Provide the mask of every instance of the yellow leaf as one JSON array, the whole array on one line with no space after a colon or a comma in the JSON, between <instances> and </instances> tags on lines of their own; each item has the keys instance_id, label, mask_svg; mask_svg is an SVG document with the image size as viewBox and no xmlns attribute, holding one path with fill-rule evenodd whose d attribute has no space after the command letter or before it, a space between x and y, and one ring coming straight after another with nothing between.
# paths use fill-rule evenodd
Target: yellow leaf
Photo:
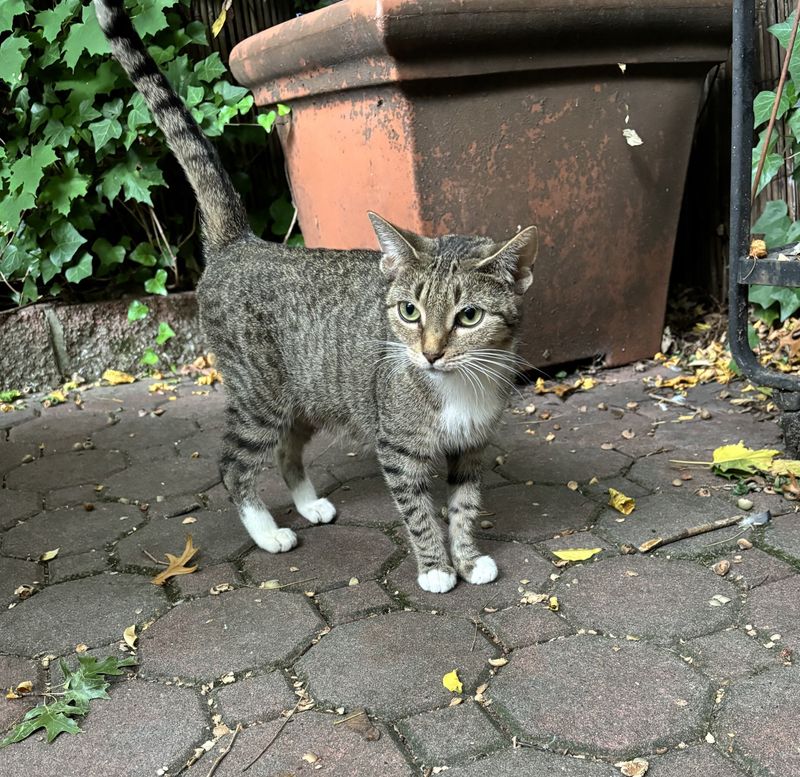
<instances>
[{"instance_id":1,"label":"yellow leaf","mask_svg":"<svg viewBox=\"0 0 800 777\"><path fill-rule=\"evenodd\" d=\"M213 23L211 28L213 37L217 37L221 31L226 21L227 11L231 5L231 0L225 0L218 16Z\"/></svg>"},{"instance_id":2,"label":"yellow leaf","mask_svg":"<svg viewBox=\"0 0 800 777\"><path fill-rule=\"evenodd\" d=\"M197 566L189 567L185 565L195 556L199 549L194 547L192 543L192 538L190 534L187 537L185 548L179 557L169 553L165 554L169 563L166 569L154 577L151 581L152 585L163 586L167 580L174 576L192 573L197 570Z\"/></svg>"},{"instance_id":3,"label":"yellow leaf","mask_svg":"<svg viewBox=\"0 0 800 777\"><path fill-rule=\"evenodd\" d=\"M28 694L32 692L33 688L33 683L30 681L23 681L16 686L15 693L23 695Z\"/></svg>"},{"instance_id":4,"label":"yellow leaf","mask_svg":"<svg viewBox=\"0 0 800 777\"><path fill-rule=\"evenodd\" d=\"M124 640L127 645L132 649L134 649L138 638L135 625L131 625L124 630L123 635Z\"/></svg>"},{"instance_id":5,"label":"yellow leaf","mask_svg":"<svg viewBox=\"0 0 800 777\"><path fill-rule=\"evenodd\" d=\"M57 548L52 550L47 551L40 556L39 560L42 562L46 562L55 559L59 552L60 548Z\"/></svg>"},{"instance_id":6,"label":"yellow leaf","mask_svg":"<svg viewBox=\"0 0 800 777\"><path fill-rule=\"evenodd\" d=\"M102 374L101 379L106 381L112 385L131 383L135 381L135 377L124 372L112 369L108 369Z\"/></svg>"},{"instance_id":7,"label":"yellow leaf","mask_svg":"<svg viewBox=\"0 0 800 777\"><path fill-rule=\"evenodd\" d=\"M47 396L45 401L51 404L61 404L67 402L67 396L63 391L59 390L55 390Z\"/></svg>"},{"instance_id":8,"label":"yellow leaf","mask_svg":"<svg viewBox=\"0 0 800 777\"><path fill-rule=\"evenodd\" d=\"M149 392L151 393L169 391L174 391L176 386L163 382L158 382L149 386Z\"/></svg>"},{"instance_id":9,"label":"yellow leaf","mask_svg":"<svg viewBox=\"0 0 800 777\"><path fill-rule=\"evenodd\" d=\"M559 610L559 602L556 596L550 596L548 602L548 606L550 610L555 612Z\"/></svg>"},{"instance_id":10,"label":"yellow leaf","mask_svg":"<svg viewBox=\"0 0 800 777\"><path fill-rule=\"evenodd\" d=\"M442 681L444 687L451 692L459 693L463 693L463 686L457 674L457 670L453 670L443 676Z\"/></svg>"},{"instance_id":11,"label":"yellow leaf","mask_svg":"<svg viewBox=\"0 0 800 777\"><path fill-rule=\"evenodd\" d=\"M632 498L613 488L609 488L609 505L624 515L630 515L635 508L635 500Z\"/></svg>"},{"instance_id":12,"label":"yellow leaf","mask_svg":"<svg viewBox=\"0 0 800 777\"><path fill-rule=\"evenodd\" d=\"M573 548L575 549L555 550L551 551L557 558L568 561L584 561L601 552L602 548Z\"/></svg>"},{"instance_id":13,"label":"yellow leaf","mask_svg":"<svg viewBox=\"0 0 800 777\"><path fill-rule=\"evenodd\" d=\"M218 382L222 382L222 377L220 373L215 369L210 369L208 373L200 376L196 381L196 385L212 385Z\"/></svg>"},{"instance_id":14,"label":"yellow leaf","mask_svg":"<svg viewBox=\"0 0 800 777\"><path fill-rule=\"evenodd\" d=\"M763 449L755 450L747 448L741 440L738 444L722 446L714 450L712 460L712 468L719 473L725 473L733 471L752 473L759 471L769 471L775 456L779 454L779 450Z\"/></svg>"},{"instance_id":15,"label":"yellow leaf","mask_svg":"<svg viewBox=\"0 0 800 777\"><path fill-rule=\"evenodd\" d=\"M796 477L800 476L800 460L790 460L778 459L773 461L769 469L770 472L776 475L793 475Z\"/></svg>"}]
</instances>

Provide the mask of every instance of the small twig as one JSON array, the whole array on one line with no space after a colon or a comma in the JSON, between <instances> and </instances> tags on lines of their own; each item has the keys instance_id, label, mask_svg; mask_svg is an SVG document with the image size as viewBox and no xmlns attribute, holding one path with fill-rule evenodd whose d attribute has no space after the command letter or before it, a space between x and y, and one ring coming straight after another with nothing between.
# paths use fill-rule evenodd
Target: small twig
<instances>
[{"instance_id":1,"label":"small twig","mask_svg":"<svg viewBox=\"0 0 800 777\"><path fill-rule=\"evenodd\" d=\"M287 232L284 237L283 244L286 244L294 228L297 221L298 211L295 205L293 216Z\"/></svg>"},{"instance_id":2,"label":"small twig","mask_svg":"<svg viewBox=\"0 0 800 777\"><path fill-rule=\"evenodd\" d=\"M263 756L280 734L286 725L293 716L303 699L299 699L295 707L291 710L289 714L283 721L274 734L264 747L253 760L244 767L241 772L245 772Z\"/></svg>"},{"instance_id":3,"label":"small twig","mask_svg":"<svg viewBox=\"0 0 800 777\"><path fill-rule=\"evenodd\" d=\"M704 468L712 467L713 462L696 461L678 460L669 460L669 463L690 466L696 466Z\"/></svg>"},{"instance_id":4,"label":"small twig","mask_svg":"<svg viewBox=\"0 0 800 777\"><path fill-rule=\"evenodd\" d=\"M477 638L478 634L478 622L476 618L474 621L475 627L475 631L473 641L469 652L473 652L476 645Z\"/></svg>"},{"instance_id":5,"label":"small twig","mask_svg":"<svg viewBox=\"0 0 800 777\"><path fill-rule=\"evenodd\" d=\"M152 221L160 238L160 241L166 249L170 257L176 285L179 281L179 276L177 260L167 239L159 219L153 207L149 206L150 213Z\"/></svg>"},{"instance_id":6,"label":"small twig","mask_svg":"<svg viewBox=\"0 0 800 777\"><path fill-rule=\"evenodd\" d=\"M242 728L241 724L237 724L232 737L226 748L222 751L212 765L206 777L212 777L218 766L222 761L231 749L239 732Z\"/></svg>"},{"instance_id":7,"label":"small twig","mask_svg":"<svg viewBox=\"0 0 800 777\"><path fill-rule=\"evenodd\" d=\"M706 544L704 547L710 547L728 542L733 540L747 532L750 527L746 527L742 529L742 530L731 536L715 542Z\"/></svg>"},{"instance_id":8,"label":"small twig","mask_svg":"<svg viewBox=\"0 0 800 777\"><path fill-rule=\"evenodd\" d=\"M742 515L737 515L731 517L692 527L685 529L667 537L656 537L638 546L639 552L646 553L664 545L669 544L688 538L737 524L742 520Z\"/></svg>"},{"instance_id":9,"label":"small twig","mask_svg":"<svg viewBox=\"0 0 800 777\"><path fill-rule=\"evenodd\" d=\"M151 560L155 563L164 566L168 566L168 562L161 561L156 558L150 553L145 549L141 548L142 552Z\"/></svg>"},{"instance_id":10,"label":"small twig","mask_svg":"<svg viewBox=\"0 0 800 777\"><path fill-rule=\"evenodd\" d=\"M348 716L338 720L334 721L333 725L335 726L341 724L365 714L365 710L361 710Z\"/></svg>"}]
</instances>

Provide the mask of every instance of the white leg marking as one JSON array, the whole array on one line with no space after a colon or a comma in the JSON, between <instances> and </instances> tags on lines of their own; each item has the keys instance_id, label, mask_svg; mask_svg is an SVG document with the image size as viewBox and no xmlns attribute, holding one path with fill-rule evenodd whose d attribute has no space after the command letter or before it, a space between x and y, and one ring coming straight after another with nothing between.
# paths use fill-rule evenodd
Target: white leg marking
<instances>
[{"instance_id":1,"label":"white leg marking","mask_svg":"<svg viewBox=\"0 0 800 777\"><path fill-rule=\"evenodd\" d=\"M432 569L424 573L421 573L418 577L418 583L421 588L426 591L436 593L444 593L451 590L456 585L456 575L454 571L450 571L437 569Z\"/></svg>"},{"instance_id":2,"label":"white leg marking","mask_svg":"<svg viewBox=\"0 0 800 777\"><path fill-rule=\"evenodd\" d=\"M472 584L483 584L491 582L496 579L498 572L496 564L490 556L485 555L477 558L472 571L470 574L468 582Z\"/></svg>"},{"instance_id":3,"label":"white leg marking","mask_svg":"<svg viewBox=\"0 0 800 777\"><path fill-rule=\"evenodd\" d=\"M336 509L330 501L324 498L318 498L312 483L306 477L292 492L293 501L299 513L310 522L314 524L325 523L332 521L336 514Z\"/></svg>"},{"instance_id":4,"label":"white leg marking","mask_svg":"<svg viewBox=\"0 0 800 777\"><path fill-rule=\"evenodd\" d=\"M278 528L271 514L265 508L245 503L240 510L240 518L249 535L258 546L270 553L277 553L289 551L297 545L297 538L294 532L287 528Z\"/></svg>"}]
</instances>

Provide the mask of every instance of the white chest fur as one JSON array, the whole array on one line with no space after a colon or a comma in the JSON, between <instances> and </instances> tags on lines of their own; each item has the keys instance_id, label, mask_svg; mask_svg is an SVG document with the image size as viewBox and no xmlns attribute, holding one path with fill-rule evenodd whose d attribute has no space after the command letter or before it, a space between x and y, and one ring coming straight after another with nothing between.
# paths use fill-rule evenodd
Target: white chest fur
<instances>
[{"instance_id":1,"label":"white chest fur","mask_svg":"<svg viewBox=\"0 0 800 777\"><path fill-rule=\"evenodd\" d=\"M449 447L465 447L485 436L496 419L506 402L505 392L499 390L495 382L483 377L474 379L472 383L459 373L451 372L437 376L436 384L442 405L439 421L444 444Z\"/></svg>"}]
</instances>

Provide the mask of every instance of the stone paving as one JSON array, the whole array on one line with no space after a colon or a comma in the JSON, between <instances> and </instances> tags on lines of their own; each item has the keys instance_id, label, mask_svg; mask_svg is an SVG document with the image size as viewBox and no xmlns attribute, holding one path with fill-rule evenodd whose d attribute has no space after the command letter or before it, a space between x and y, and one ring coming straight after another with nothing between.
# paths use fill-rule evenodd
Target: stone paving
<instances>
[{"instance_id":1,"label":"stone paving","mask_svg":"<svg viewBox=\"0 0 800 777\"><path fill-rule=\"evenodd\" d=\"M61 735L49 746L39 734L0 751L0 775L207 775L239 723L242 728L214 775L237 775L269 743L248 774L275 777L327 774L345 777L411 775L612 777L626 759L644 758L651 777L800 777L800 590L800 520L793 502L765 491L751 495L756 510L771 509L772 523L758 530L727 529L670 544L649 556L622 553L622 546L740 512L730 482L672 460L708 461L715 446L744 440L750 447L781 446L776 421L729 400L740 397L742 385L692 388L684 405L655 400L643 380L659 372L653 365L598 373L598 387L562 399L525 387L515 396L489 455L481 543L497 560L501 577L490 586L459 585L445 596L420 591L403 531L371 455L320 439L312 442L307 457L312 478L340 509L336 523L313 528L295 514L278 474L268 466L261 488L282 525L299 528L300 544L292 553L271 556L253 547L219 482L216 463L222 424L223 390L183 381L171 392L149 392L150 381L83 391L82 402L47 408L31 400L28 410L0 413L0 687L31 680L37 694L60 681L55 655L74 663L76 648L94 656L135 654L138 666L112 684L109 701L95 700L78 736ZM149 583L165 553L179 554L189 532L199 549L198 571L157 587ZM0 700L0 733L7 731L37 699ZM601 548L590 561L564 565L551 551L579 547ZM636 499L634 512L625 517L608 506L609 485ZM441 677L456 669L464 692L446 691ZM122 632L134 623L140 636L134 652L125 645ZM721 558L731 562L725 577L710 569ZM55 559L40 561L42 554L59 548ZM34 590L23 600L20 585Z\"/></svg>"}]
</instances>

